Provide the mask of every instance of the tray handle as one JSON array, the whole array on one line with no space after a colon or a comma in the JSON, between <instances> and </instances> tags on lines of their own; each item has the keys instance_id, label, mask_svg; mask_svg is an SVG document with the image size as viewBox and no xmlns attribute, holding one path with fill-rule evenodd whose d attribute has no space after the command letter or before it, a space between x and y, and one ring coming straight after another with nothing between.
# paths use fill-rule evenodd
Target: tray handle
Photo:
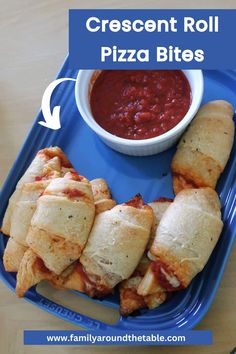
<instances>
[{"instance_id":1,"label":"tray handle","mask_svg":"<svg viewBox=\"0 0 236 354\"><path fill-rule=\"evenodd\" d=\"M25 294L25 299L42 309L53 315L58 317L77 326L80 326L86 329L93 330L106 330L113 327L102 322L81 314L66 307L61 305L59 305L45 297L39 294L33 289Z\"/></svg>"}]
</instances>

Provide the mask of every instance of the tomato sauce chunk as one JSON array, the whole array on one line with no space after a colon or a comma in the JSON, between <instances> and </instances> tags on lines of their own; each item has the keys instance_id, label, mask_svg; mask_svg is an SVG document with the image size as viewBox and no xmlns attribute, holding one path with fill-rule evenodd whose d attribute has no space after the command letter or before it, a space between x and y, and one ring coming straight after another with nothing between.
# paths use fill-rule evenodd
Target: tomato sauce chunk
<instances>
[{"instance_id":1,"label":"tomato sauce chunk","mask_svg":"<svg viewBox=\"0 0 236 354\"><path fill-rule=\"evenodd\" d=\"M95 81L91 92L90 103L93 116L97 123L108 132L119 137L136 140L152 138L163 134L177 125L183 118L189 109L191 101L191 91L189 83L187 79L181 70L103 70Z\"/></svg>"}]
</instances>

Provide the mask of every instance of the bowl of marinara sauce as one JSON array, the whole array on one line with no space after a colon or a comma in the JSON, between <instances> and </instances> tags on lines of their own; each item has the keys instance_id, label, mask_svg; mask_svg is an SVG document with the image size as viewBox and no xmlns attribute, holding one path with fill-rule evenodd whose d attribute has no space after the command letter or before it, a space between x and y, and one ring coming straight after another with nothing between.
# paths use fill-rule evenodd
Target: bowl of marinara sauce
<instances>
[{"instance_id":1,"label":"bowl of marinara sauce","mask_svg":"<svg viewBox=\"0 0 236 354\"><path fill-rule=\"evenodd\" d=\"M201 103L203 92L203 76L201 70L104 70L81 70L78 75L75 87L75 95L78 108L84 120L95 133L110 147L117 151L130 155L139 156L152 155L166 150L176 142L193 118Z\"/></svg>"}]
</instances>

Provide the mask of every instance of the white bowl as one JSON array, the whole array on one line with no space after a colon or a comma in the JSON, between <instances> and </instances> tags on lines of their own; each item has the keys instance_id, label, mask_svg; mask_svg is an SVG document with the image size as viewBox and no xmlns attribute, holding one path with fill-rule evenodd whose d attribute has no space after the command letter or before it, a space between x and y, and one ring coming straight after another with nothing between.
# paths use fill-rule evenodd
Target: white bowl
<instances>
[{"instance_id":1,"label":"white bowl","mask_svg":"<svg viewBox=\"0 0 236 354\"><path fill-rule=\"evenodd\" d=\"M194 117L201 103L204 88L203 75L201 70L182 70L188 80L191 88L192 100L189 110L181 121L177 125L167 132L159 136L147 139L137 140L126 139L113 135L102 128L94 119L92 114L89 100L92 86L94 82L94 77L97 71L98 75L100 71L96 70L80 70L78 74L75 86L75 95L77 106L84 120L88 125L103 141L106 145L119 152L130 155L137 156L146 156L156 154L168 149L169 148L174 145Z\"/></svg>"}]
</instances>

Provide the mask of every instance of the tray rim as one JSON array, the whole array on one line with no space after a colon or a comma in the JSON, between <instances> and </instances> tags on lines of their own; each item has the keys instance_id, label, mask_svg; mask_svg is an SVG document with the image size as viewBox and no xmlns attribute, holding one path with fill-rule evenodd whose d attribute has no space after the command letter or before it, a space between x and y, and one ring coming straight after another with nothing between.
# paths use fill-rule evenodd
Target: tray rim
<instances>
[{"instance_id":1,"label":"tray rim","mask_svg":"<svg viewBox=\"0 0 236 354\"><path fill-rule=\"evenodd\" d=\"M98 320L95 320L88 316L80 314L61 305L59 305L41 295L40 297L46 300L49 304L50 306L45 306L45 303L38 301L39 298L39 293L31 291L27 293L24 299L51 314L74 325L78 325L84 328L91 329L128 329L128 327L124 325L125 321L122 320L122 316L116 324L110 325ZM20 157L23 153L26 157L32 149L28 149L28 142L31 136L35 134L35 127L39 125L37 123L41 115L41 110L39 112L34 120L31 128L28 133L22 146L18 153L16 158L2 187L0 193L0 200L3 201L1 208L5 210L8 198L4 197L5 190L8 189L11 184L11 193L16 183L9 182L16 179L14 177L14 172L20 164L19 155ZM236 237L236 231L227 245L227 249L218 275L213 287L210 295L204 305L204 311L191 319L191 325L185 325L183 329L191 329L197 325L206 315L213 300L220 283ZM230 203L230 209L228 214L231 220L230 222L236 230L236 182L234 178L234 182L230 191L227 196L228 196L227 204ZM236 70L212 70L231 79L236 83ZM2 263L0 266L0 277L7 286L9 288L14 292L16 292L14 288L4 276L2 267ZM56 79L62 77L63 72L68 62L68 56L67 56L60 69ZM63 311L74 313L81 317L80 320L66 316L62 314ZM234 157L232 162L234 174L236 177L236 157ZM50 309L51 306L57 309L62 309L62 311L57 311ZM40 135L40 129L38 129L36 136ZM48 135L53 133L48 129ZM203 72L207 72L207 70L203 70ZM174 329L182 329L182 327Z\"/></svg>"}]
</instances>

